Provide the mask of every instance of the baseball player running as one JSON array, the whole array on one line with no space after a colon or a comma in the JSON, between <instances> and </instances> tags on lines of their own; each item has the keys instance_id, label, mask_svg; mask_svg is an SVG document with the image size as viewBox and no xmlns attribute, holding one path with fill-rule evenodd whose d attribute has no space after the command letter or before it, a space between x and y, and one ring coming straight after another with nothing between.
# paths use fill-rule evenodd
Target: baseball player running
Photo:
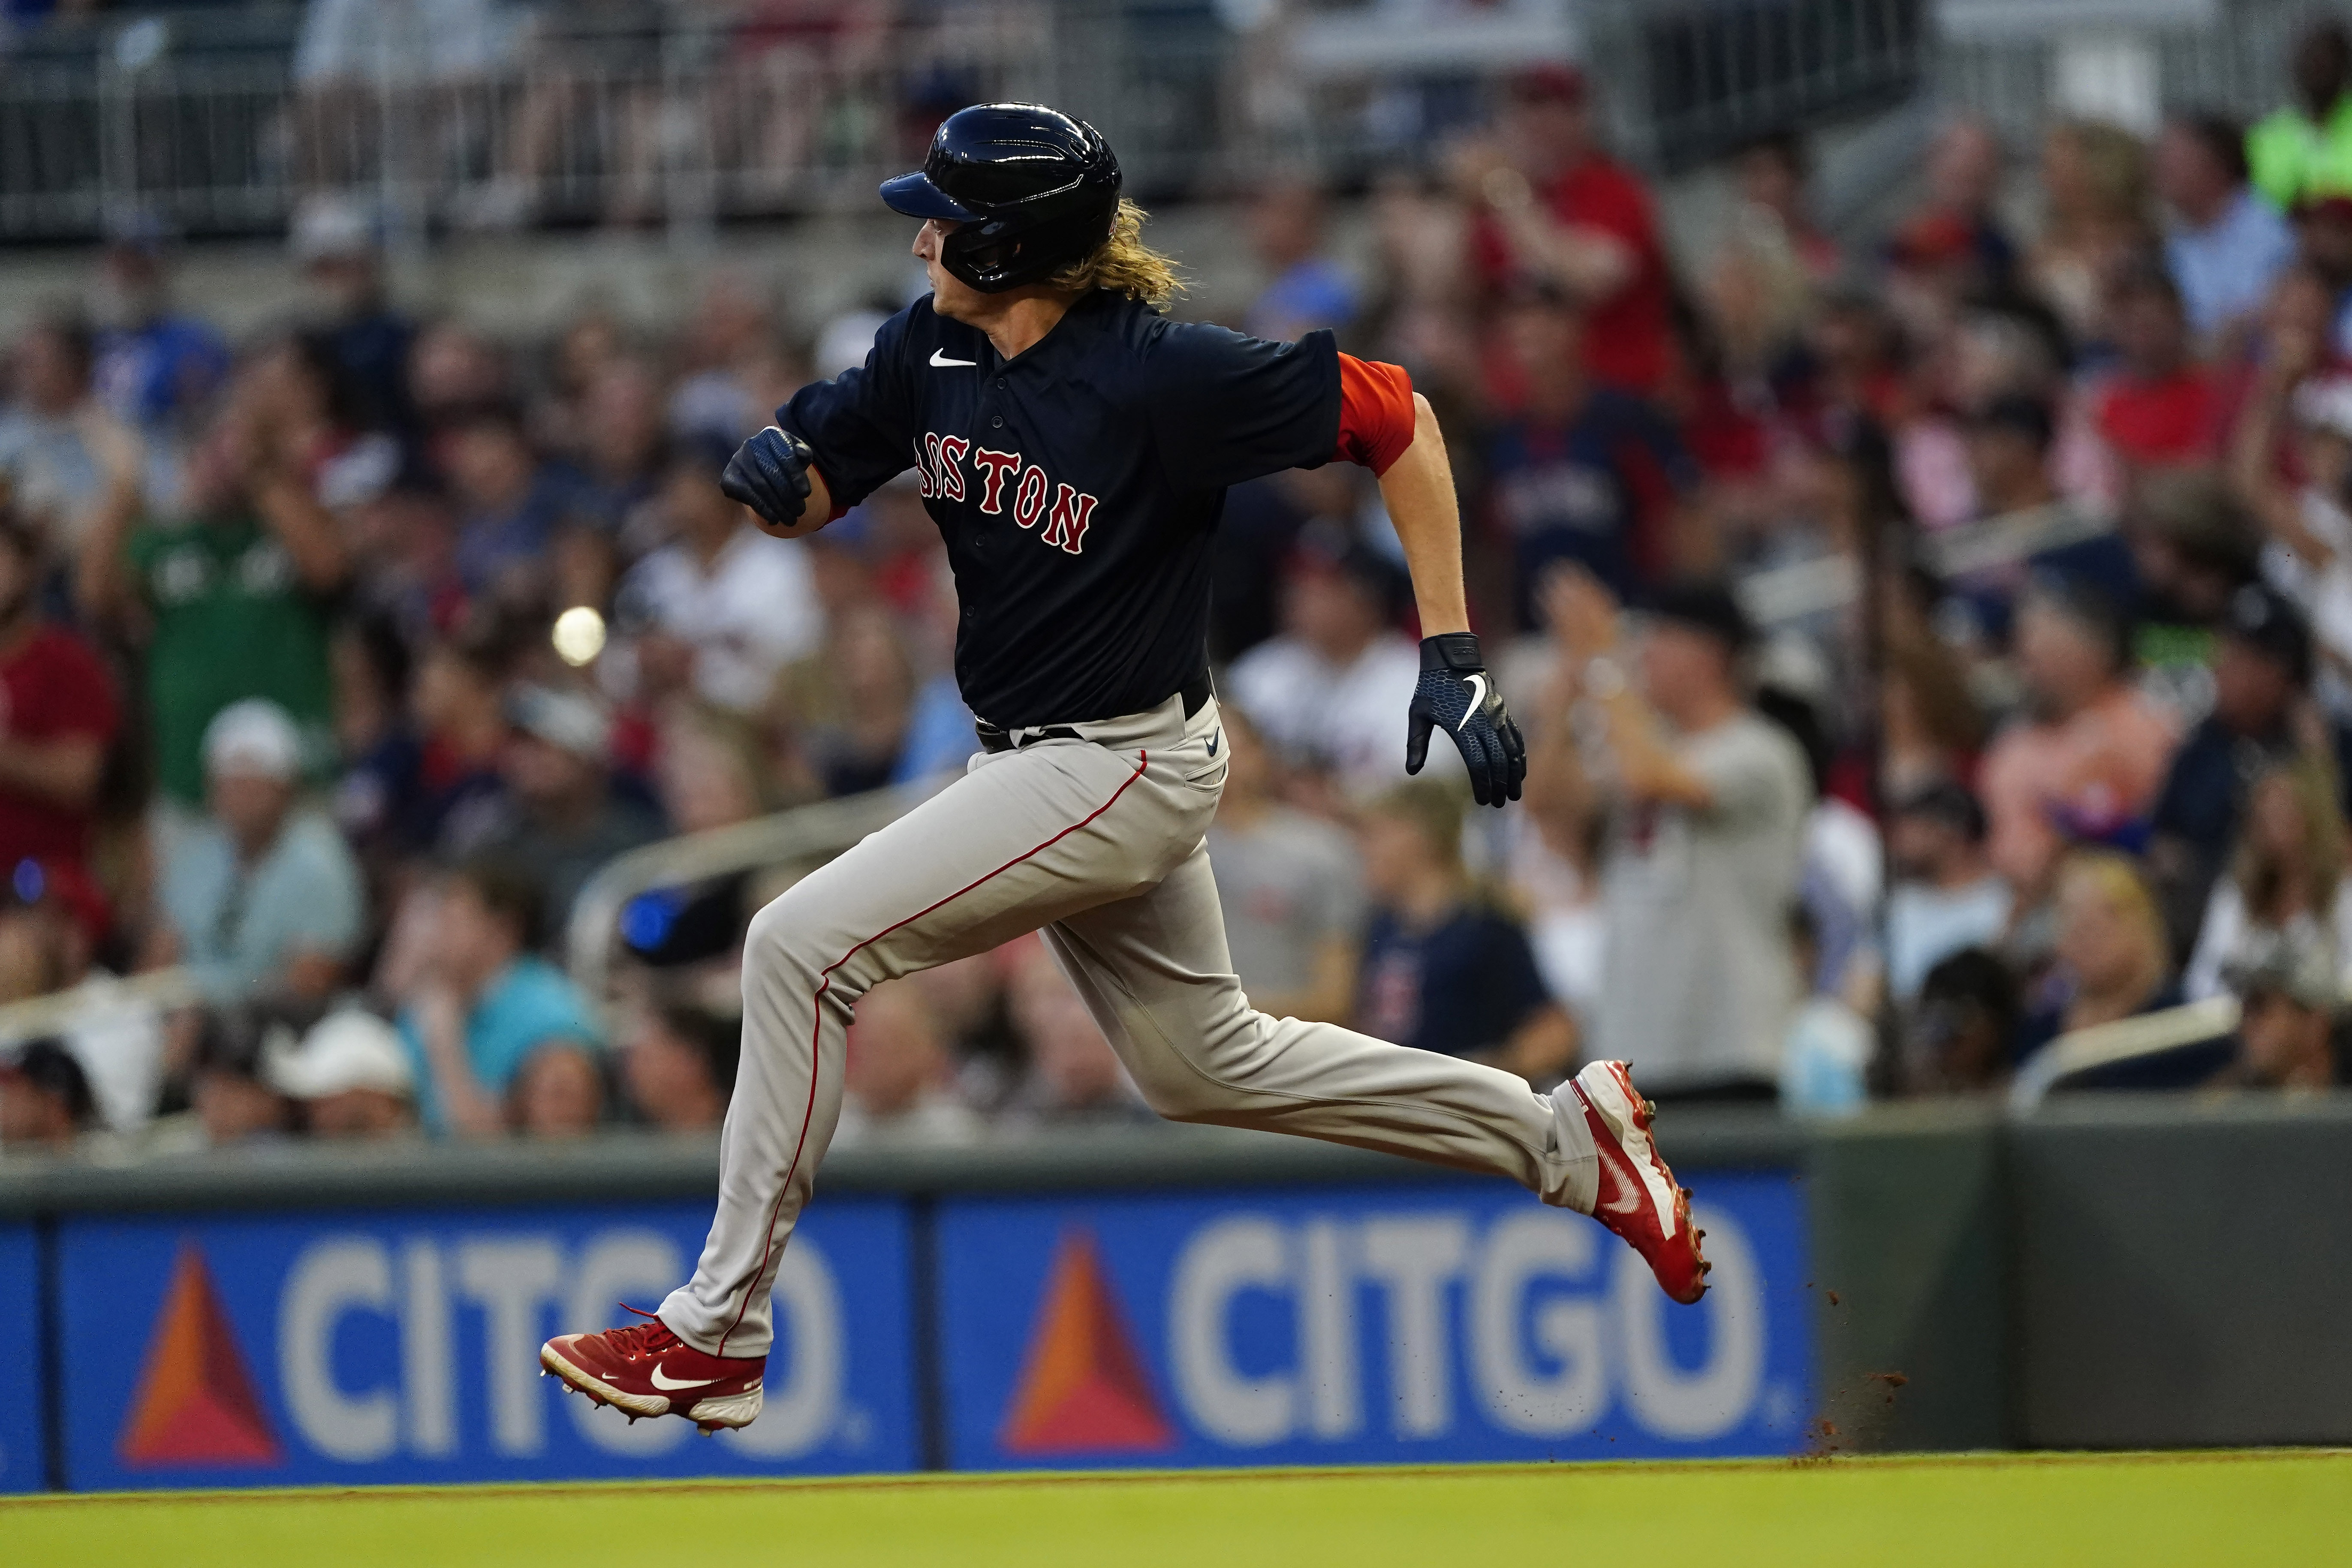
<instances>
[{"instance_id":1,"label":"baseball player running","mask_svg":"<svg viewBox=\"0 0 2352 1568\"><path fill-rule=\"evenodd\" d=\"M744 942L742 1063L723 1131L718 1212L694 1276L643 1323L549 1341L541 1364L571 1387L635 1415L680 1415L707 1430L746 1426L760 1413L775 1273L839 1116L846 1033L856 1000L877 983L983 951L1039 928L1135 1082L1163 1117L1299 1134L1512 1178L1551 1204L1590 1214L1640 1251L1674 1300L1696 1301L1706 1271L1684 1192L1650 1141L1648 1110L1621 1063L1593 1063L1547 1097L1502 1070L1253 1009L1233 973L1204 841L1228 764L1204 655L1212 537L1229 485L1341 458L1372 469L1407 558L1425 638L1407 731L1407 769L1418 772L1434 729L1460 750L1477 801L1498 807L1521 793L1525 748L1468 627L1450 464L1432 411L1400 368L1340 354L1328 331L1284 345L1163 317L1174 274L1145 244L1111 149L1091 126L1039 105L964 109L940 126L921 169L882 184L885 204L922 224L914 244L934 290L882 326L865 367L801 390L728 464L722 486L782 537L818 530L910 466L949 552L961 606L955 669L984 747L963 778L808 876L755 916Z\"/></svg>"}]
</instances>

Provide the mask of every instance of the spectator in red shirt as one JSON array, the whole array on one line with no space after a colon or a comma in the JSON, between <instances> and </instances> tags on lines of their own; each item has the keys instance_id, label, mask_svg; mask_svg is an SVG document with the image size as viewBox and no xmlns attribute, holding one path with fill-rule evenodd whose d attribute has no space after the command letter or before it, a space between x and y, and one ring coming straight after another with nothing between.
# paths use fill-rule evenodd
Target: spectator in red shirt
<instances>
[{"instance_id":1,"label":"spectator in red shirt","mask_svg":"<svg viewBox=\"0 0 2352 1568\"><path fill-rule=\"evenodd\" d=\"M1586 359L1598 384L1646 397L1660 392L1675 368L1668 268L1649 193L1633 174L1605 153L1598 143L1586 79L1575 68L1555 65L1530 69L1514 80L1498 144L1469 148L1456 170L1477 210L1471 233L1473 268L1483 288L1498 292L1516 283L1548 283L1569 291L1587 311Z\"/></svg>"},{"instance_id":2,"label":"spectator in red shirt","mask_svg":"<svg viewBox=\"0 0 2352 1568\"><path fill-rule=\"evenodd\" d=\"M0 868L28 858L64 863L86 873L96 801L108 747L116 733L120 714L112 682L94 651L78 637L47 621L38 607L39 545L26 522L0 507Z\"/></svg>"},{"instance_id":3,"label":"spectator in red shirt","mask_svg":"<svg viewBox=\"0 0 2352 1568\"><path fill-rule=\"evenodd\" d=\"M2095 422L2101 437L2128 469L2138 470L2208 463L2219 458L2223 430L2221 404L2212 374L2189 358L2189 331L2179 289L2167 273L2151 265L2134 268L2122 275L2109 291L2109 320L2122 359L2121 370L2095 400Z\"/></svg>"}]
</instances>

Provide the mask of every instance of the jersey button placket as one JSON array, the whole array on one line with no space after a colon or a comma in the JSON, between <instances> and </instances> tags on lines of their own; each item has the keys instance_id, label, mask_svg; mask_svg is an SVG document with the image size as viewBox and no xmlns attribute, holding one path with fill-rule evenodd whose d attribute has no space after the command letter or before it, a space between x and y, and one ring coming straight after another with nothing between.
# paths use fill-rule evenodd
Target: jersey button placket
<instances>
[{"instance_id":1,"label":"jersey button placket","mask_svg":"<svg viewBox=\"0 0 2352 1568\"><path fill-rule=\"evenodd\" d=\"M977 511L978 499L976 494L971 503L971 549L974 556L984 558L989 552L990 522ZM983 384L974 411L975 428L984 416L989 428L1001 429L1003 424L1002 415L992 413L995 401L992 394ZM995 380L996 386L1001 387L1003 382L1001 377Z\"/></svg>"}]
</instances>

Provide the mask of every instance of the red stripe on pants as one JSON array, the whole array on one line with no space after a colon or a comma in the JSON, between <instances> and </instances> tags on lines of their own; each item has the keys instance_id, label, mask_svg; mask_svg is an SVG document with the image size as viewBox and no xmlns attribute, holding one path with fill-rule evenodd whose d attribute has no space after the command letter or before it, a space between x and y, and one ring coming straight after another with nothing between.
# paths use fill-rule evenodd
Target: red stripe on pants
<instances>
[{"instance_id":1,"label":"red stripe on pants","mask_svg":"<svg viewBox=\"0 0 2352 1568\"><path fill-rule=\"evenodd\" d=\"M867 946L935 911L1085 827L1108 811L1148 767L1148 751L1139 752L1136 770L1091 814L955 891L856 944L822 971L820 984L812 996L811 1084L803 1115L803 1125L792 1159L769 1215L761 1256L754 1273L741 1288L746 1299L713 1353L724 1356L728 1339L740 1326L752 1294L773 1252L773 1228L783 1197L788 1194L812 1124L819 1064L823 996L829 991L833 973Z\"/></svg>"}]
</instances>

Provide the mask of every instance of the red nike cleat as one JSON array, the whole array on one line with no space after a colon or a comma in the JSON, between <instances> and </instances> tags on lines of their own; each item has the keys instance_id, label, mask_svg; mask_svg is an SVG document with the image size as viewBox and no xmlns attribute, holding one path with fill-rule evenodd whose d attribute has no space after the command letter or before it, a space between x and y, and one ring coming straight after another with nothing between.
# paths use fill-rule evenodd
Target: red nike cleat
<instances>
[{"instance_id":1,"label":"red nike cleat","mask_svg":"<svg viewBox=\"0 0 2352 1568\"><path fill-rule=\"evenodd\" d=\"M1598 1151L1598 1191L1593 1217L1631 1245L1646 1260L1662 1288L1676 1303L1694 1304L1705 1292L1708 1265L1698 1245L1705 1234L1691 1227L1689 1197L1656 1151L1650 1135L1652 1106L1637 1093L1622 1062L1591 1062L1572 1080Z\"/></svg>"},{"instance_id":2,"label":"red nike cleat","mask_svg":"<svg viewBox=\"0 0 2352 1568\"><path fill-rule=\"evenodd\" d=\"M632 1417L677 1415L695 1423L709 1436L720 1428L750 1426L761 1411L765 1357L729 1358L709 1355L685 1343L656 1316L642 1313L648 1321L603 1331L559 1336L544 1344L540 1356L544 1371L597 1404L610 1404Z\"/></svg>"}]
</instances>

